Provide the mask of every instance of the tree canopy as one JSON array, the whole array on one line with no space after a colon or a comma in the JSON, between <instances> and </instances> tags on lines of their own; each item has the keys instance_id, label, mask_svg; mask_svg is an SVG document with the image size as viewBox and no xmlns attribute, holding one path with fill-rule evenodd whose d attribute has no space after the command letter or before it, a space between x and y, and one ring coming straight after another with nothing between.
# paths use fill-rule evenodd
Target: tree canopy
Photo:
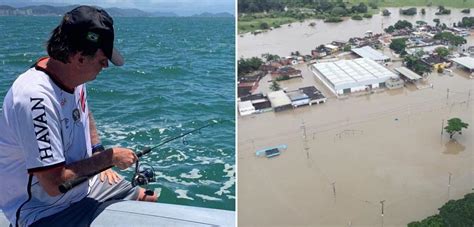
<instances>
[{"instance_id":1,"label":"tree canopy","mask_svg":"<svg viewBox=\"0 0 474 227\"><path fill-rule=\"evenodd\" d=\"M457 118L453 118L448 120L448 125L443 129L447 130L445 131L450 134L450 136L451 140L456 133L461 134L463 133L461 132L463 128L468 128L468 124L463 122L462 121L461 119Z\"/></svg>"},{"instance_id":2,"label":"tree canopy","mask_svg":"<svg viewBox=\"0 0 474 227\"><path fill-rule=\"evenodd\" d=\"M425 73L430 73L432 70L433 69L429 66L423 63L418 56L413 56L409 55L404 58L404 62L407 67L408 68L416 73L420 75L422 75Z\"/></svg>"},{"instance_id":3,"label":"tree canopy","mask_svg":"<svg viewBox=\"0 0 474 227\"><path fill-rule=\"evenodd\" d=\"M421 221L417 221L409 223L407 227L433 227L456 226L474 226L474 192L469 194L465 195L463 199L457 200L451 200L438 209L439 210L439 214L431 216Z\"/></svg>"},{"instance_id":4,"label":"tree canopy","mask_svg":"<svg viewBox=\"0 0 474 227\"><path fill-rule=\"evenodd\" d=\"M464 44L467 42L463 37L459 36L457 36L449 32L443 32L436 34L433 38L437 40L441 40L447 42L452 45L457 46Z\"/></svg>"},{"instance_id":5,"label":"tree canopy","mask_svg":"<svg viewBox=\"0 0 474 227\"><path fill-rule=\"evenodd\" d=\"M256 57L253 57L249 59L240 58L238 61L238 74L239 76L255 71L259 69L259 68L263 63L263 62L260 58Z\"/></svg>"},{"instance_id":6,"label":"tree canopy","mask_svg":"<svg viewBox=\"0 0 474 227\"><path fill-rule=\"evenodd\" d=\"M270 90L275 91L281 90L281 88L279 84L275 81L274 80L270 86Z\"/></svg>"},{"instance_id":7,"label":"tree canopy","mask_svg":"<svg viewBox=\"0 0 474 227\"><path fill-rule=\"evenodd\" d=\"M402 53L402 51L404 51L406 47L406 39L404 38L401 38L397 39L393 39L389 46L389 48L393 50L397 53Z\"/></svg>"},{"instance_id":8,"label":"tree canopy","mask_svg":"<svg viewBox=\"0 0 474 227\"><path fill-rule=\"evenodd\" d=\"M447 48L443 47L439 47L435 49L435 51L439 56L444 57L448 56L449 54L449 50Z\"/></svg>"}]
</instances>

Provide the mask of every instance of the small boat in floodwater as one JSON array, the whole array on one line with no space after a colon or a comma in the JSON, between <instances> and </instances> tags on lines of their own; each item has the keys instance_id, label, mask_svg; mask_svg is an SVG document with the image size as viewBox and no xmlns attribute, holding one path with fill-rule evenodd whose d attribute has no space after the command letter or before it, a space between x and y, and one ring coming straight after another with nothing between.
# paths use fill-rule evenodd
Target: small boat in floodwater
<instances>
[{"instance_id":1,"label":"small boat in floodwater","mask_svg":"<svg viewBox=\"0 0 474 227\"><path fill-rule=\"evenodd\" d=\"M256 155L259 156L265 156L268 158L274 157L280 155L280 152L287 149L287 145L283 144L281 145L280 145L263 149L259 150L256 151Z\"/></svg>"}]
</instances>

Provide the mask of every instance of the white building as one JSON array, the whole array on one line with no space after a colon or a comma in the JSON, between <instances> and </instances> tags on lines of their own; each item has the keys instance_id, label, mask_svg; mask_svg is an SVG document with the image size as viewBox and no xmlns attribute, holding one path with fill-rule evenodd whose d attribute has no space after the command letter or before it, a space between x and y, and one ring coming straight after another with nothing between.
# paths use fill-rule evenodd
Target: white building
<instances>
[{"instance_id":1,"label":"white building","mask_svg":"<svg viewBox=\"0 0 474 227\"><path fill-rule=\"evenodd\" d=\"M245 101L241 102L238 102L238 106L240 115L243 116L250 115L254 113L255 113L256 110L251 101Z\"/></svg>"},{"instance_id":2,"label":"white building","mask_svg":"<svg viewBox=\"0 0 474 227\"><path fill-rule=\"evenodd\" d=\"M385 62L390 61L390 58L382 53L376 50L369 46L363 46L365 47L351 49L351 51L360 56L364 58L367 58L375 61L381 63Z\"/></svg>"},{"instance_id":3,"label":"white building","mask_svg":"<svg viewBox=\"0 0 474 227\"><path fill-rule=\"evenodd\" d=\"M269 92L267 95L267 96L270 101L273 108L275 112L281 111L287 109L291 109L292 107L292 103L290 99L283 90L277 90L279 91Z\"/></svg>"},{"instance_id":4,"label":"white building","mask_svg":"<svg viewBox=\"0 0 474 227\"><path fill-rule=\"evenodd\" d=\"M386 68L372 60L363 58L352 60L342 60L334 62L319 63L313 64L310 68L314 75L326 85L331 91L337 95L346 94L353 92L370 90L385 86L385 82L391 78L398 78L398 76Z\"/></svg>"}]
</instances>

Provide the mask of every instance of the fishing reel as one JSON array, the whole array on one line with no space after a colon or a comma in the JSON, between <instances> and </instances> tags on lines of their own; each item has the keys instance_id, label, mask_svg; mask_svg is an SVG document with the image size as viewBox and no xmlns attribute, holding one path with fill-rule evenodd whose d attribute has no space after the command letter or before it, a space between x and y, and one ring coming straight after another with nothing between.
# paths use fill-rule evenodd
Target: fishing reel
<instances>
[{"instance_id":1,"label":"fishing reel","mask_svg":"<svg viewBox=\"0 0 474 227\"><path fill-rule=\"evenodd\" d=\"M156 182L155 171L152 166L146 163L144 163L140 164L138 160L136 163L135 171L134 175L132 179L132 185L135 186L145 186L145 187L151 182Z\"/></svg>"}]
</instances>

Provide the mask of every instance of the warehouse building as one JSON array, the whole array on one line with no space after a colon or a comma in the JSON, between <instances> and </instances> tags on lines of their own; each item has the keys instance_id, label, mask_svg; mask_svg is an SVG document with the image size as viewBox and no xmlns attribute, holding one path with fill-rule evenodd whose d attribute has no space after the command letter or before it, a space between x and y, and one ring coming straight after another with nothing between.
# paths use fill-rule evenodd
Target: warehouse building
<instances>
[{"instance_id":1,"label":"warehouse building","mask_svg":"<svg viewBox=\"0 0 474 227\"><path fill-rule=\"evenodd\" d=\"M314 75L326 85L331 91L337 95L348 94L353 92L366 91L378 88L386 88L385 82L391 78L398 78L398 76L383 66L370 59L362 58L353 60L343 60L332 62L319 63L313 64L310 68Z\"/></svg>"}]
</instances>

